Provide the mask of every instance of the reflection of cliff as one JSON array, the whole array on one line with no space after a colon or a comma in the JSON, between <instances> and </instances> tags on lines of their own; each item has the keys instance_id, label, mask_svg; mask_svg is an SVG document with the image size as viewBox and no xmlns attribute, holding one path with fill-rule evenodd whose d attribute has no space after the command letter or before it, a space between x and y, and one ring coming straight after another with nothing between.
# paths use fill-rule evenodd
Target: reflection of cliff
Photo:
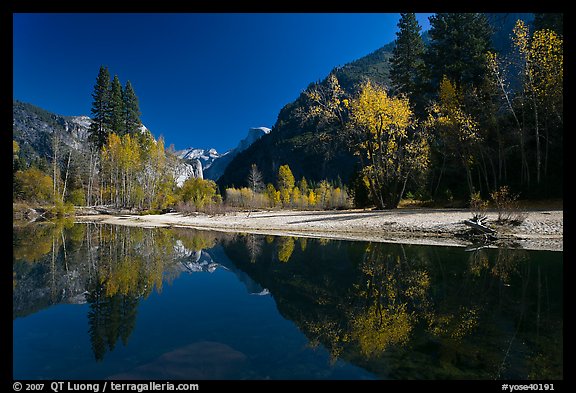
<instances>
[{"instance_id":1,"label":"reflection of cliff","mask_svg":"<svg viewBox=\"0 0 576 393\"><path fill-rule=\"evenodd\" d=\"M562 282L561 254L534 253L530 259L525 251L514 250L483 250L469 254L458 248L438 248L398 245L308 240L304 247L294 247L295 240L278 238L263 242L260 255L252 263L247 237L239 237L224 244L225 252L236 265L272 294L282 315L295 322L313 344L322 344L331 352L334 359L343 358L384 378L401 379L427 379L562 378L562 288L555 285Z\"/></svg>"},{"instance_id":2,"label":"reflection of cliff","mask_svg":"<svg viewBox=\"0 0 576 393\"><path fill-rule=\"evenodd\" d=\"M75 224L64 222L56 222L29 226L21 228L14 228L13 246L14 292L13 301L14 317L24 316L55 304L64 303L88 303L90 308L88 315L90 336L95 357L101 360L107 350L113 350L118 340L126 344L135 324L138 304L154 290L160 291L165 281L169 282L182 272L177 256L179 250L174 233L165 229L152 230L119 226L91 224Z\"/></svg>"},{"instance_id":3,"label":"reflection of cliff","mask_svg":"<svg viewBox=\"0 0 576 393\"><path fill-rule=\"evenodd\" d=\"M212 260L212 258L208 252L204 251L193 251L190 255L181 261L182 266L191 273L198 272L206 272L213 273L220 265Z\"/></svg>"},{"instance_id":4,"label":"reflection of cliff","mask_svg":"<svg viewBox=\"0 0 576 393\"><path fill-rule=\"evenodd\" d=\"M217 244L218 240L214 233L177 229L150 229L94 224L75 224L64 221L52 223L36 224L23 227L13 227L13 318L25 316L55 304L68 303L88 303L89 336L96 359L101 360L107 351L112 351L120 340L126 345L136 322L137 308L140 300L149 296L153 290L161 291L164 282L170 282L183 272L192 273L212 272L221 267L235 273L246 286L249 293L267 294L266 290L257 284L244 272L236 268Z\"/></svg>"},{"instance_id":5,"label":"reflection of cliff","mask_svg":"<svg viewBox=\"0 0 576 393\"><path fill-rule=\"evenodd\" d=\"M268 291L255 282L244 272L236 267L234 263L229 259L218 242L215 233L185 229L180 229L176 228L171 231L177 239L175 243L175 257L180 263L184 270L190 273L205 272L213 273L217 268L223 268L234 273L237 277L246 287L249 294L266 295ZM256 250L255 244L252 249L254 254ZM226 235L219 235L226 237Z\"/></svg>"},{"instance_id":6,"label":"reflection of cliff","mask_svg":"<svg viewBox=\"0 0 576 393\"><path fill-rule=\"evenodd\" d=\"M79 304L84 302L86 266L79 262L85 255L85 249L81 246L85 236L85 226L74 226L71 222L57 221L53 223L45 223L13 228L13 318L22 317L54 304L65 303Z\"/></svg>"}]
</instances>

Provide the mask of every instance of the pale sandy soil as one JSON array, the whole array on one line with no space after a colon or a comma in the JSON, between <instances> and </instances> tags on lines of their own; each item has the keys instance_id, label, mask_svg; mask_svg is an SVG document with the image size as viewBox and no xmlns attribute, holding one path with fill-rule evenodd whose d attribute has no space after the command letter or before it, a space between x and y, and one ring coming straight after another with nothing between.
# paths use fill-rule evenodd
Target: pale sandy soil
<instances>
[{"instance_id":1,"label":"pale sandy soil","mask_svg":"<svg viewBox=\"0 0 576 393\"><path fill-rule=\"evenodd\" d=\"M248 213L244 211L211 216L203 214L184 215L177 213L144 216L130 215L110 216L112 215L76 216L78 222L95 221L105 223L146 227L168 227L172 226L232 232L243 232L263 234L320 237L340 239L439 245L470 246L471 242L460 238L456 235L469 230L462 222L472 217L470 211L454 209L399 209L392 211L264 211ZM488 223L496 230L498 239L493 245L509 245L526 249L563 250L563 210L539 210L526 212L527 216L524 222L518 226L495 226L497 212L488 212Z\"/></svg>"}]
</instances>

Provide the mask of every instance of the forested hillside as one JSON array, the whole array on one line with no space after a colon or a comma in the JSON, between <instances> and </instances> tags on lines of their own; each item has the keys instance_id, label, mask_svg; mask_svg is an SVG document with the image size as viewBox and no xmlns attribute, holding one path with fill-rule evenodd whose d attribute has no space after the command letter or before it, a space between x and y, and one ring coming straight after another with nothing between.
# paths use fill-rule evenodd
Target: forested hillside
<instances>
[{"instance_id":1,"label":"forested hillside","mask_svg":"<svg viewBox=\"0 0 576 393\"><path fill-rule=\"evenodd\" d=\"M447 14L433 15L430 30L424 34L412 14L402 14L396 41L355 62L334 69L326 79L312 84L293 102L282 108L271 132L235 158L219 181L221 187L245 185L251 165L256 164L261 171L265 182L272 182L281 165L288 164L297 178L304 177L314 182L322 180L364 183L375 204L375 187L382 187L385 165L372 158L398 160L415 138L424 138L427 147L420 157L425 165L397 172L401 184L397 192L410 192L423 198L468 200L476 191L485 197L506 184L524 197L549 197L561 195L563 166L563 95L562 18L551 14ZM372 127L363 137L349 103L361 97L368 81L383 92L365 105L375 105L382 97L408 99L409 119L397 150L379 153L373 158L366 144L376 131ZM388 125L374 141L374 146L400 142L391 136ZM380 121L386 108L380 113L372 113L374 121Z\"/></svg>"}]
</instances>

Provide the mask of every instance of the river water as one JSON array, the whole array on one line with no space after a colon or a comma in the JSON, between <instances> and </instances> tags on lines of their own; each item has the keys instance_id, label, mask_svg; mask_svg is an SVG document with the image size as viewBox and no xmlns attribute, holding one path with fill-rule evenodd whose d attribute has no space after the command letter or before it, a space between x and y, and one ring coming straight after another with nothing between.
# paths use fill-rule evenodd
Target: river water
<instances>
[{"instance_id":1,"label":"river water","mask_svg":"<svg viewBox=\"0 0 576 393\"><path fill-rule=\"evenodd\" d=\"M149 228L62 222L13 226L13 379L377 379L563 379L563 253L512 249L462 248L220 233L178 228Z\"/></svg>"}]
</instances>

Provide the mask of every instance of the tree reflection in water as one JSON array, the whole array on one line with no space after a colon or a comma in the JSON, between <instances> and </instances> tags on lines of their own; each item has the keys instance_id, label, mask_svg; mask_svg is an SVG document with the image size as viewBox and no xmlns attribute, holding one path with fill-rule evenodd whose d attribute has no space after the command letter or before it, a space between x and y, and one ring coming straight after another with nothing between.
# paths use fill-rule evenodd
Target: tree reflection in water
<instances>
[{"instance_id":1,"label":"tree reflection in water","mask_svg":"<svg viewBox=\"0 0 576 393\"><path fill-rule=\"evenodd\" d=\"M13 248L14 256L13 286L14 290L14 316L25 315L34 311L36 307L65 302L87 302L89 306L88 318L90 339L94 355L97 360L102 360L106 352L113 350L120 339L125 346L136 324L137 308L140 300L146 298L154 291L161 292L164 281L171 282L183 271L178 261L189 255L176 255L179 243L187 253L213 247L217 241L215 236L207 232L188 231L179 229L150 229L120 226L93 224L74 224L70 221L57 221L49 223L14 228ZM45 287L49 287L50 299L30 297L31 288L41 288L37 292L42 294Z\"/></svg>"},{"instance_id":2,"label":"tree reflection in water","mask_svg":"<svg viewBox=\"0 0 576 393\"><path fill-rule=\"evenodd\" d=\"M330 351L333 362L344 359L368 369L383 378L414 379L493 378L562 378L562 315L561 264L545 265L546 257L530 257L527 251L515 249L479 249L467 252L462 249L379 243L347 242L308 239L302 248L294 248L294 237L278 238L274 242L267 242L255 263L245 264L249 246L245 237L226 244L225 250L234 262L274 296L279 310L284 316L294 321L307 336L311 346L323 345Z\"/></svg>"},{"instance_id":3,"label":"tree reflection in water","mask_svg":"<svg viewBox=\"0 0 576 393\"><path fill-rule=\"evenodd\" d=\"M295 323L307 337L311 347L326 347L334 364L343 359L376 374L380 378L405 379L498 379L555 379L563 377L562 254L508 249L471 249L363 242L353 242L243 234L219 234L174 228L149 229L95 224L72 225L69 221L50 224L14 227L13 244L14 317L26 315L48 305L66 302L89 302L89 333L95 358L101 360L121 342L126 346L135 327L138 303L186 271L181 262L189 261L201 253L211 254L218 245L221 260L216 260L259 289L266 288L274 298L280 314Z\"/></svg>"}]
</instances>

